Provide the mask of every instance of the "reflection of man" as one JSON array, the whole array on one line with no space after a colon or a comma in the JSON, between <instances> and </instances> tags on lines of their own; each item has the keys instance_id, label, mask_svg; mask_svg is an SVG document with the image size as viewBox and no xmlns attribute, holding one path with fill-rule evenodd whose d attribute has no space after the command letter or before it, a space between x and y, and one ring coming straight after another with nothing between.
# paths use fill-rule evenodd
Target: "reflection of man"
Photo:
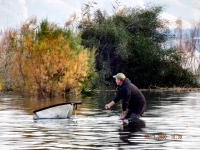
<instances>
[{"instance_id":1,"label":"reflection of man","mask_svg":"<svg viewBox=\"0 0 200 150\"><path fill-rule=\"evenodd\" d=\"M136 119L138 120L133 121L126 123L128 122L123 122L123 128L119 128L121 129L119 132L120 137L119 135L119 137L121 141L119 143L119 147L124 146L125 143L129 145L131 150L132 147L134 150L135 146L133 145L137 145L141 144L140 141L142 138L145 139L145 135L139 134L135 134L133 133L141 131L144 132L143 129L144 127L145 129L146 125L144 121L140 119ZM134 141L131 139L135 139ZM148 134L147 135L148 137Z\"/></svg>"},{"instance_id":2,"label":"reflection of man","mask_svg":"<svg viewBox=\"0 0 200 150\"><path fill-rule=\"evenodd\" d=\"M145 97L144 96L138 88L133 84L131 82L128 78L127 79L123 73L117 73L119 74L112 76L116 79L116 83L119 87L118 93L117 94L113 101L112 101L108 104L105 105L105 109L109 109L116 103L121 99L122 99L122 113L120 117L121 120L126 119L133 120L140 117L144 112L146 105ZM126 113L126 111L128 107L128 111Z\"/></svg>"}]
</instances>

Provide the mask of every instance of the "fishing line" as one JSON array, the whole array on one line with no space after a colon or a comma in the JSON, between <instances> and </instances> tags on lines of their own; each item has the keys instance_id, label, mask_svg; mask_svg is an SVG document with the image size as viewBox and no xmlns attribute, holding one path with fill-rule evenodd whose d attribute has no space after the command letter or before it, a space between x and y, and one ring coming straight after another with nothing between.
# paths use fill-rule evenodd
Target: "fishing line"
<instances>
[{"instance_id":1,"label":"fishing line","mask_svg":"<svg viewBox=\"0 0 200 150\"><path fill-rule=\"evenodd\" d=\"M101 104L91 103L92 102L87 102L82 104L90 104L99 106L105 108L105 106ZM108 109L117 115L117 116L121 116L119 114L112 109Z\"/></svg>"}]
</instances>

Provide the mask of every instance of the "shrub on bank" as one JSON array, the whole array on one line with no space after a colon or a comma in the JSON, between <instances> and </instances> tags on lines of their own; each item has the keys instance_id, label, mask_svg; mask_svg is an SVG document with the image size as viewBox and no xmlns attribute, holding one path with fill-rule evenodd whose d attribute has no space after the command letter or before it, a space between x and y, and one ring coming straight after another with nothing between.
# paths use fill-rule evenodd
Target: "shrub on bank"
<instances>
[{"instance_id":1,"label":"shrub on bank","mask_svg":"<svg viewBox=\"0 0 200 150\"><path fill-rule=\"evenodd\" d=\"M82 20L79 25L82 32L82 45L87 48L91 49L96 46L96 67L98 74L98 79L96 85L98 85L102 88L113 88L115 84L112 76L119 72L123 72L135 84L140 88L148 88L149 85L167 86L171 87L174 86L185 86L183 85L197 86L196 78L190 71L182 68L180 56L176 49L171 48L169 42L173 37L167 26L167 21L159 17L163 10L163 8L159 6L150 6L145 8L124 8L115 12L110 15L104 11L98 10L93 13L88 13L88 18Z\"/></svg>"},{"instance_id":2,"label":"shrub on bank","mask_svg":"<svg viewBox=\"0 0 200 150\"><path fill-rule=\"evenodd\" d=\"M93 73L93 51L88 51L87 49L80 45L80 36L74 34L71 30L59 27L55 24L44 20L38 25L36 20L37 19L33 18L22 24L19 33L16 29L9 32L9 37L8 42L9 44L7 48L7 57L9 57L10 72L11 78L13 85L12 89L17 92L21 93L23 95L35 96L36 95L40 98L60 96L67 92L74 93L79 93L86 82Z\"/></svg>"}]
</instances>

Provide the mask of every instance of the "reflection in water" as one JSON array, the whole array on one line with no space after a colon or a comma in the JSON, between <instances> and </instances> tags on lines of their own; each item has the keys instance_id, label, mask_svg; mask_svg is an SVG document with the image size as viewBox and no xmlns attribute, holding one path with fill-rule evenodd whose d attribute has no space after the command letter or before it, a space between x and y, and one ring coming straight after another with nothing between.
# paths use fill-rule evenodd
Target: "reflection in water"
<instances>
[{"instance_id":1,"label":"reflection in water","mask_svg":"<svg viewBox=\"0 0 200 150\"><path fill-rule=\"evenodd\" d=\"M146 125L144 121L140 119L139 119L137 120L136 120L132 122L127 122L129 123L125 122L123 124L123 131L128 131L134 133L135 132L142 131L142 128L145 128Z\"/></svg>"},{"instance_id":2,"label":"reflection in water","mask_svg":"<svg viewBox=\"0 0 200 150\"><path fill-rule=\"evenodd\" d=\"M33 120L33 110L54 104L66 102L66 100L60 99L40 101L33 99L25 99L15 95L5 95L0 94L0 144L2 149L121 149L198 149L200 146L199 140L200 136L200 126L199 122L200 114L200 93L175 93L171 92L159 93L144 93L147 100L147 109L143 116L136 122L129 123L118 119L120 118L110 111L91 104L87 104L87 102L91 102L99 104L105 104L111 100L113 96L113 93L105 93L105 92L93 97L71 97L68 101L82 100L83 104L78 106L78 110L73 112L72 118L68 119L60 119ZM121 111L120 104L114 107L113 109L119 112Z\"/></svg>"},{"instance_id":3,"label":"reflection in water","mask_svg":"<svg viewBox=\"0 0 200 150\"><path fill-rule=\"evenodd\" d=\"M119 131L120 138L122 142L119 143L119 148L122 145L134 145L141 144L137 141L131 141L134 139L142 138L145 136L141 135L143 136L139 135L133 133L140 132L144 131L142 129L143 127L144 129L146 125L144 121L140 119L138 120L136 120L132 122L123 122L123 125L122 130Z\"/></svg>"}]
</instances>

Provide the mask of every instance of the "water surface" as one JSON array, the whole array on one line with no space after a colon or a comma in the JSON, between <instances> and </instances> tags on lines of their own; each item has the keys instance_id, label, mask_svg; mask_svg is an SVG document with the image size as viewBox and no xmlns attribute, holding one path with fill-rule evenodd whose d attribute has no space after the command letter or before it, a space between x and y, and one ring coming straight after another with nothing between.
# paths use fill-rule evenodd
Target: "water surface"
<instances>
[{"instance_id":1,"label":"water surface","mask_svg":"<svg viewBox=\"0 0 200 150\"><path fill-rule=\"evenodd\" d=\"M143 116L139 121L132 123L124 122L118 119L118 116L109 110L104 110L103 107L87 103L105 104L112 100L114 93L103 92L91 97L71 97L66 99L42 100L22 98L19 96L7 94L0 94L0 144L2 149L68 149L115 149L119 150L124 149L200 149L200 122L200 93L194 92L171 92L155 93L145 92L144 94L147 100L147 109ZM78 100L84 101L83 104L78 106L78 110L74 111L71 119L59 119L33 120L33 110L59 103ZM120 113L121 110L120 103L113 108L115 111Z\"/></svg>"}]
</instances>

